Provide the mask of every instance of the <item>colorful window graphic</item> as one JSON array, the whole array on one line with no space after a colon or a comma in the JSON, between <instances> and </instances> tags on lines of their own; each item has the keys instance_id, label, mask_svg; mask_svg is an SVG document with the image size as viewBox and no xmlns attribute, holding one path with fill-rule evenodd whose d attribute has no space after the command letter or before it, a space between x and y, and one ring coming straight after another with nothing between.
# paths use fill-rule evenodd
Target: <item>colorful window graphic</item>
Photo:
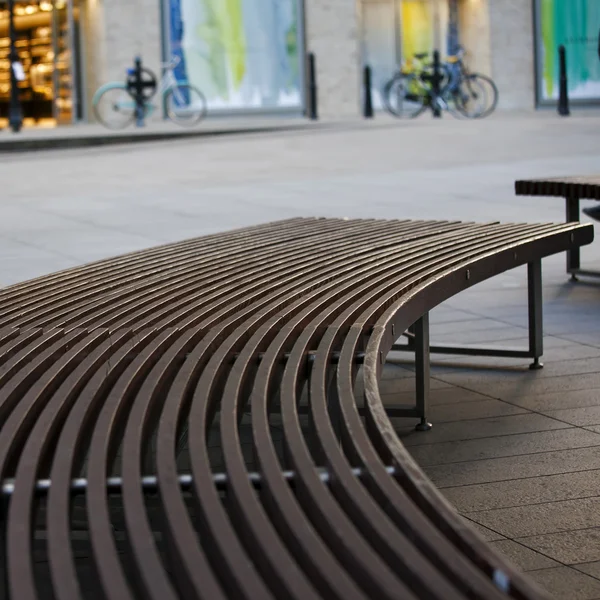
<instances>
[{"instance_id":1,"label":"colorful window graphic","mask_svg":"<svg viewBox=\"0 0 600 600\"><path fill-rule=\"evenodd\" d=\"M302 104L300 62L302 51L299 46L301 37L299 30L300 14L299 0L167 0L168 7L171 53L180 57L181 61L177 71L178 80L185 79L202 91L207 98L209 109L255 109L300 108Z\"/></svg>"},{"instance_id":2,"label":"colorful window graphic","mask_svg":"<svg viewBox=\"0 0 600 600\"><path fill-rule=\"evenodd\" d=\"M432 3L428 0L404 0L401 4L401 32L402 56L406 58L412 57L415 53L432 52L434 45L434 31L433 27L434 19Z\"/></svg>"},{"instance_id":3,"label":"colorful window graphic","mask_svg":"<svg viewBox=\"0 0 600 600\"><path fill-rule=\"evenodd\" d=\"M540 66L538 77L538 87L541 100L553 100L558 99L559 79L558 49L561 44L565 44L567 59L567 70L569 93L571 99L581 100L600 99L600 60L598 53L600 22L600 0L538 0L538 46Z\"/></svg>"},{"instance_id":4,"label":"colorful window graphic","mask_svg":"<svg viewBox=\"0 0 600 600\"><path fill-rule=\"evenodd\" d=\"M362 39L363 43L362 52L363 64L369 65L372 70L372 92L375 109L382 109L381 91L386 83L396 72L400 62L410 62L416 53L432 53L437 44L442 55L455 52L459 41L458 20L458 0L360 0Z\"/></svg>"}]
</instances>

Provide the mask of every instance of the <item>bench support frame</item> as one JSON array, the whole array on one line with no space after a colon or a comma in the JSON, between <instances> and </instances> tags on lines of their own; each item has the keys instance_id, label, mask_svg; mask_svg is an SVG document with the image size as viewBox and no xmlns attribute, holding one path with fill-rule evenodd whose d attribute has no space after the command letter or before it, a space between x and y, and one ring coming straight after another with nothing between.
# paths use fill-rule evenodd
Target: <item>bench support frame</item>
<instances>
[{"instance_id":1,"label":"bench support frame","mask_svg":"<svg viewBox=\"0 0 600 600\"><path fill-rule=\"evenodd\" d=\"M528 350L482 347L430 345L429 330L429 312L424 315L402 335L407 338L407 344L395 344L391 351L414 352L415 356L416 386L416 403L415 407L397 406L386 407L387 414L392 417L415 417L421 420L415 428L419 431L428 431L432 426L427 419L430 390L430 354L439 354L534 359L529 367L532 371L544 368L541 359L543 352L543 300L541 259L528 263L528 316L529 346Z\"/></svg>"},{"instance_id":2,"label":"bench support frame","mask_svg":"<svg viewBox=\"0 0 600 600\"><path fill-rule=\"evenodd\" d=\"M571 281L577 281L579 276L600 278L600 271L596 270L591 270L581 269L581 252L580 247L575 247L567 251L567 273L571 275ZM576 195L565 196L566 208L566 223L580 222L580 198Z\"/></svg>"}]
</instances>

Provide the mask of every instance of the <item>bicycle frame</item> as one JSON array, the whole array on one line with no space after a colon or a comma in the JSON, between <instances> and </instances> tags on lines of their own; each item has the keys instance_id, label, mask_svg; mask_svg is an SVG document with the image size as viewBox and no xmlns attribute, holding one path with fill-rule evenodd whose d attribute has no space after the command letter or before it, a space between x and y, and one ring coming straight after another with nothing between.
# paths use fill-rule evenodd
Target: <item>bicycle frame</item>
<instances>
[{"instance_id":1,"label":"bicycle frame","mask_svg":"<svg viewBox=\"0 0 600 600\"><path fill-rule=\"evenodd\" d=\"M173 71L177 65L177 61L173 60L168 63L164 63L160 66L165 70L159 82L156 93L159 98L164 97L168 90L178 85L186 85L188 81L177 81ZM94 106L98 103L100 97L109 89L122 89L127 90L127 85L122 82L109 82L98 89L94 95L92 102ZM145 103L148 117L153 112L156 107L150 100Z\"/></svg>"}]
</instances>

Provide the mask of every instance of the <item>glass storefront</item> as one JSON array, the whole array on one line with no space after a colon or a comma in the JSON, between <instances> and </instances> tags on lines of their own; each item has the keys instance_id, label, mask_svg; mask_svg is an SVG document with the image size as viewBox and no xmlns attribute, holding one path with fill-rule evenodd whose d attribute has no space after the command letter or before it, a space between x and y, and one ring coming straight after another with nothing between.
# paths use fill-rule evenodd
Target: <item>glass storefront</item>
<instances>
[{"instance_id":1,"label":"glass storefront","mask_svg":"<svg viewBox=\"0 0 600 600\"><path fill-rule=\"evenodd\" d=\"M372 68L373 98L376 109L382 107L380 91L397 70L398 66L418 53L432 53L435 48L439 49L442 55L454 52L458 41L458 0L360 0L362 39L362 62Z\"/></svg>"},{"instance_id":2,"label":"glass storefront","mask_svg":"<svg viewBox=\"0 0 600 600\"><path fill-rule=\"evenodd\" d=\"M600 0L536 0L537 89L539 103L554 102L558 99L559 83L559 66L558 49L560 45L564 45L566 49L568 86L570 99L574 101L600 101L600 59L598 54L600 19Z\"/></svg>"},{"instance_id":3,"label":"glass storefront","mask_svg":"<svg viewBox=\"0 0 600 600\"><path fill-rule=\"evenodd\" d=\"M176 73L178 80L186 80L201 90L206 95L209 111L272 110L301 110L304 98L303 89L302 7L301 0L164 0L166 54L181 58Z\"/></svg>"},{"instance_id":4,"label":"glass storefront","mask_svg":"<svg viewBox=\"0 0 600 600\"><path fill-rule=\"evenodd\" d=\"M24 71L24 78L18 85L25 126L49 126L71 123L79 118L77 63L75 57L78 44L79 0L38 0L30 2L14 1L15 47ZM8 3L0 0L0 124L5 127L10 95L10 69L9 56L10 48Z\"/></svg>"}]
</instances>

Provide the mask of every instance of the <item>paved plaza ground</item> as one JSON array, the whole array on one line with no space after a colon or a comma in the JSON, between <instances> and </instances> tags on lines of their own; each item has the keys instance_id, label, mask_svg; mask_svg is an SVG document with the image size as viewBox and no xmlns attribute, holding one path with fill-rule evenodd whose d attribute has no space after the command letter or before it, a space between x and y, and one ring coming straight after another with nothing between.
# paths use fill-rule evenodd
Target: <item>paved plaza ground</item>
<instances>
[{"instance_id":1,"label":"paved plaza ground","mask_svg":"<svg viewBox=\"0 0 600 600\"><path fill-rule=\"evenodd\" d=\"M381 118L371 123L340 123L321 129L182 140L105 148L0 155L1 201L0 238L0 285L7 285L50 272L118 254L212 232L299 215L527 222L564 221L564 203L561 199L515 198L512 185L517 178L599 173L600 169L600 115L582 114L561 120L553 113L499 115L482 122L429 119L400 123ZM600 600L600 280L570 283L564 272L564 255L544 261L545 369L533 372L520 360L436 357L432 375L433 431L416 434L408 420L398 420L398 430L415 458L458 510L496 547L562 600ZM473 288L433 311L432 342L519 346L527 345L526 271L518 269ZM391 403L412 397L414 382L407 357L395 353L385 372L382 392ZM600 240L583 250L583 265L600 269Z\"/></svg>"}]
</instances>

